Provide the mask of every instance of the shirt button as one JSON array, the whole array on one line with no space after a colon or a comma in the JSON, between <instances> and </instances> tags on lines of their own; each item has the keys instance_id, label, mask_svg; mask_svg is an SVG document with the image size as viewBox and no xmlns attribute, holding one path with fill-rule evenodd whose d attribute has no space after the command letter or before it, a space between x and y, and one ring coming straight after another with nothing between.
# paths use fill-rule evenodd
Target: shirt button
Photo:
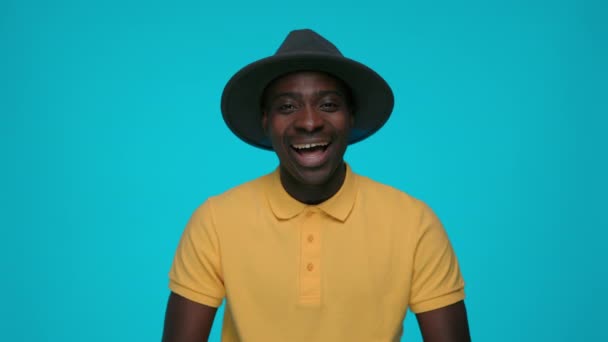
<instances>
[{"instance_id":1,"label":"shirt button","mask_svg":"<svg viewBox=\"0 0 608 342\"><path fill-rule=\"evenodd\" d=\"M307 266L307 270L311 272L314 270L314 265L312 263L308 263Z\"/></svg>"},{"instance_id":2,"label":"shirt button","mask_svg":"<svg viewBox=\"0 0 608 342\"><path fill-rule=\"evenodd\" d=\"M314 241L314 237L311 233L311 235L309 235L307 239L309 243L312 243Z\"/></svg>"},{"instance_id":3,"label":"shirt button","mask_svg":"<svg viewBox=\"0 0 608 342\"><path fill-rule=\"evenodd\" d=\"M311 217L316 213L313 211L308 211L306 214L307 217Z\"/></svg>"}]
</instances>

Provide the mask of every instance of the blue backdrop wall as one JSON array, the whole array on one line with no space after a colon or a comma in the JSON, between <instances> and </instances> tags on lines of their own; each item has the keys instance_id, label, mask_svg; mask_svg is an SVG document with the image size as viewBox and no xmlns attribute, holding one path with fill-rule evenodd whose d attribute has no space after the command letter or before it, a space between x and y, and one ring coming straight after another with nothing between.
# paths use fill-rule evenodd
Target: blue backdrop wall
<instances>
[{"instance_id":1,"label":"blue backdrop wall","mask_svg":"<svg viewBox=\"0 0 608 342\"><path fill-rule=\"evenodd\" d=\"M223 124L219 108L220 93L229 77L245 64L273 53L290 29L311 27L338 44L344 54L375 68L394 88L397 103L392 118L377 135L348 149L347 159L355 171L394 186L428 202L442 218L458 254L467 284L467 303L472 334L476 341L608 341L605 321L606 294L607 185L608 45L606 1L384 1L365 3L347 1L269 2L227 1L223 4L206 1L1 1L0 6L0 250L1 275L0 340L9 341L159 341L167 296L167 275L180 234L192 211L206 198L272 170L277 162L274 155L242 144ZM404 340L421 341L414 316L407 315ZM211 341L219 341L219 316Z\"/></svg>"}]
</instances>

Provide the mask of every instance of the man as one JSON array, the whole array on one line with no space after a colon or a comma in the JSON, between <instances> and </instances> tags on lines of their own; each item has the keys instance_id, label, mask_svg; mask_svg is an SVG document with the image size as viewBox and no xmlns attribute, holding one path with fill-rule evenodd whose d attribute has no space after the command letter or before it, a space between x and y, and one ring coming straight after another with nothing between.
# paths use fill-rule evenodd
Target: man
<instances>
[{"instance_id":1,"label":"man","mask_svg":"<svg viewBox=\"0 0 608 342\"><path fill-rule=\"evenodd\" d=\"M166 314L163 341L199 341L207 339L218 306L226 299L222 341L398 341L402 333L402 322L408 307L416 314L425 341L469 341L469 335L462 280L456 258L440 222L425 204L400 191L355 174L343 160L347 146L370 136L386 122L393 108L393 94L387 83L370 68L342 56L333 44L311 30L298 30L290 33L275 55L250 64L234 75L225 88L222 98L222 111L226 123L237 136L253 146L274 151L280 160L278 170L209 199L195 211L183 234L170 274L171 293Z\"/></svg>"}]
</instances>

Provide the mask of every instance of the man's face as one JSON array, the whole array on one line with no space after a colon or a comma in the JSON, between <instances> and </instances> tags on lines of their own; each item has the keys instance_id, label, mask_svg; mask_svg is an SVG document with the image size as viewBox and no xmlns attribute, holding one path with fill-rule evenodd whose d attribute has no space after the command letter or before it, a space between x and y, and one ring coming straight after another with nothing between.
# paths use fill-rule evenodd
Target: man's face
<instances>
[{"instance_id":1,"label":"man's face","mask_svg":"<svg viewBox=\"0 0 608 342\"><path fill-rule=\"evenodd\" d=\"M337 171L343 164L343 157L348 144L348 138L353 118L351 113L349 93L339 80L321 72L297 72L281 77L269 85L264 94L264 105L263 126L279 159L282 170L298 184L312 186L325 185L335 177Z\"/></svg>"}]
</instances>

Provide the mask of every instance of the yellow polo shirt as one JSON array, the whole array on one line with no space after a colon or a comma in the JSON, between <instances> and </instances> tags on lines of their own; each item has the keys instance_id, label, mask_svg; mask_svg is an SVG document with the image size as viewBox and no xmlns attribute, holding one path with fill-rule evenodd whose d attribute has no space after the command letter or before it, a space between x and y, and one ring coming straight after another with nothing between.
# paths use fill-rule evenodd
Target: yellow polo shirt
<instances>
[{"instance_id":1,"label":"yellow polo shirt","mask_svg":"<svg viewBox=\"0 0 608 342\"><path fill-rule=\"evenodd\" d=\"M204 305L216 307L226 298L222 341L270 342L317 341L398 341L402 333L402 324L408 307L416 313L437 309L464 299L464 284L455 255L441 223L428 206L401 191L355 174L347 167L346 179L338 194L318 205L306 205L290 197L281 186L278 170L209 199L195 211L182 236L170 274L170 289L177 294Z\"/></svg>"}]
</instances>

